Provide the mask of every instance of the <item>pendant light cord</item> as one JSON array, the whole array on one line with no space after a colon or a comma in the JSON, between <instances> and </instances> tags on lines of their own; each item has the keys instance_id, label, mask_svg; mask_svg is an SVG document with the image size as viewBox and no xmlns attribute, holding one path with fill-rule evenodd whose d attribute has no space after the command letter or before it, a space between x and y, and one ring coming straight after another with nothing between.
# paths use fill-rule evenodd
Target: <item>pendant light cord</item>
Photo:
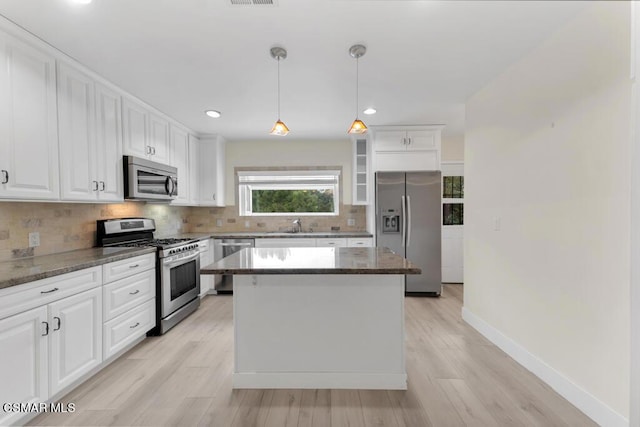
<instances>
[{"instance_id":1,"label":"pendant light cord","mask_svg":"<svg viewBox=\"0 0 640 427\"><path fill-rule=\"evenodd\" d=\"M357 69L356 76L356 119L358 119L358 115L359 109L358 111L359 91L359 57L357 57L356 60L356 71Z\"/></svg>"},{"instance_id":2,"label":"pendant light cord","mask_svg":"<svg viewBox=\"0 0 640 427\"><path fill-rule=\"evenodd\" d=\"M278 94L277 98L278 102L277 101L278 115L278 121L280 121L280 57L278 57L277 60L278 65L277 68L277 73L278 79L277 86Z\"/></svg>"}]
</instances>

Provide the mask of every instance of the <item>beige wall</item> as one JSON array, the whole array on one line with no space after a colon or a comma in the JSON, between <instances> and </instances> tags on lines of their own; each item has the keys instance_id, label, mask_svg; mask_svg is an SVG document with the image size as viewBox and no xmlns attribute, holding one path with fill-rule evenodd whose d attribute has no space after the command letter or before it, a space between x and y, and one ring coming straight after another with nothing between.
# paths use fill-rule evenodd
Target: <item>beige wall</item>
<instances>
[{"instance_id":1,"label":"beige wall","mask_svg":"<svg viewBox=\"0 0 640 427\"><path fill-rule=\"evenodd\" d=\"M597 2L470 99L467 106L465 148L465 309L470 311L623 417L629 415L629 399L630 183L630 157L629 4L625 2ZM501 218L501 231L494 231L495 218Z\"/></svg>"},{"instance_id":2,"label":"beige wall","mask_svg":"<svg viewBox=\"0 0 640 427\"><path fill-rule=\"evenodd\" d=\"M333 141L298 141L290 135L286 137L276 137L272 140L264 141L237 141L226 143L226 205L236 205L236 199L234 167L269 166L341 166L343 171L342 182L343 193L341 198L342 204L351 205L352 142L348 139Z\"/></svg>"},{"instance_id":3,"label":"beige wall","mask_svg":"<svg viewBox=\"0 0 640 427\"><path fill-rule=\"evenodd\" d=\"M464 161L464 135L446 136L446 138L443 134L441 145L441 161Z\"/></svg>"}]
</instances>

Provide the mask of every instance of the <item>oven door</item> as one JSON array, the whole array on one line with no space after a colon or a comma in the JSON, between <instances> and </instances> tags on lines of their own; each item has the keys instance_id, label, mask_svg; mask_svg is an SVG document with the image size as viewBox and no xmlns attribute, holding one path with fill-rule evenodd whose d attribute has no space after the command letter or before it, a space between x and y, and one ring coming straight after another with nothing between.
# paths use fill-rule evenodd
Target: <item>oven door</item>
<instances>
[{"instance_id":1,"label":"oven door","mask_svg":"<svg viewBox=\"0 0 640 427\"><path fill-rule=\"evenodd\" d=\"M180 308L198 296L200 292L200 258L198 250L161 259L162 268L161 275L162 318L166 317Z\"/></svg>"}]
</instances>

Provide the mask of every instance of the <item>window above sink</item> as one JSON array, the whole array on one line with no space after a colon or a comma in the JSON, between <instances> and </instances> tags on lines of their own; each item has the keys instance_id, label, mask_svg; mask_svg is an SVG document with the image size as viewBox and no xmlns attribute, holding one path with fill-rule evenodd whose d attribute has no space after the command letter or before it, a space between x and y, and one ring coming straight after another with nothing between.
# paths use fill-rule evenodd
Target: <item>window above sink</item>
<instances>
[{"instance_id":1,"label":"window above sink","mask_svg":"<svg viewBox=\"0 0 640 427\"><path fill-rule=\"evenodd\" d=\"M341 170L277 170L237 171L239 215L244 216L291 216L291 214L309 216L335 216L339 215L340 187L340 180Z\"/></svg>"}]
</instances>

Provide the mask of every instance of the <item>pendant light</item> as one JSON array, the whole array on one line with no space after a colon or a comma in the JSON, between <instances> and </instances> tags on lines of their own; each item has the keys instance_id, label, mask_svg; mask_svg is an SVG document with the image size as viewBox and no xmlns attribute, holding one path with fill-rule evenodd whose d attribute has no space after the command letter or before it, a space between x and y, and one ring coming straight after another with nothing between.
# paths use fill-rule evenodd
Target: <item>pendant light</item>
<instances>
[{"instance_id":1,"label":"pendant light","mask_svg":"<svg viewBox=\"0 0 640 427\"><path fill-rule=\"evenodd\" d=\"M287 52L284 48L280 47L273 47L270 51L271 56L278 61L278 87L277 104L278 118L270 132L271 135L275 135L284 136L288 134L289 130L287 126L281 121L280 116L280 59L284 60L287 56Z\"/></svg>"},{"instance_id":2,"label":"pendant light","mask_svg":"<svg viewBox=\"0 0 640 427\"><path fill-rule=\"evenodd\" d=\"M362 45L353 45L349 50L350 56L356 59L356 117L354 121L348 131L349 134L363 134L367 132L367 127L362 120L358 119L359 83L359 58L363 56L366 52L366 47Z\"/></svg>"}]
</instances>

